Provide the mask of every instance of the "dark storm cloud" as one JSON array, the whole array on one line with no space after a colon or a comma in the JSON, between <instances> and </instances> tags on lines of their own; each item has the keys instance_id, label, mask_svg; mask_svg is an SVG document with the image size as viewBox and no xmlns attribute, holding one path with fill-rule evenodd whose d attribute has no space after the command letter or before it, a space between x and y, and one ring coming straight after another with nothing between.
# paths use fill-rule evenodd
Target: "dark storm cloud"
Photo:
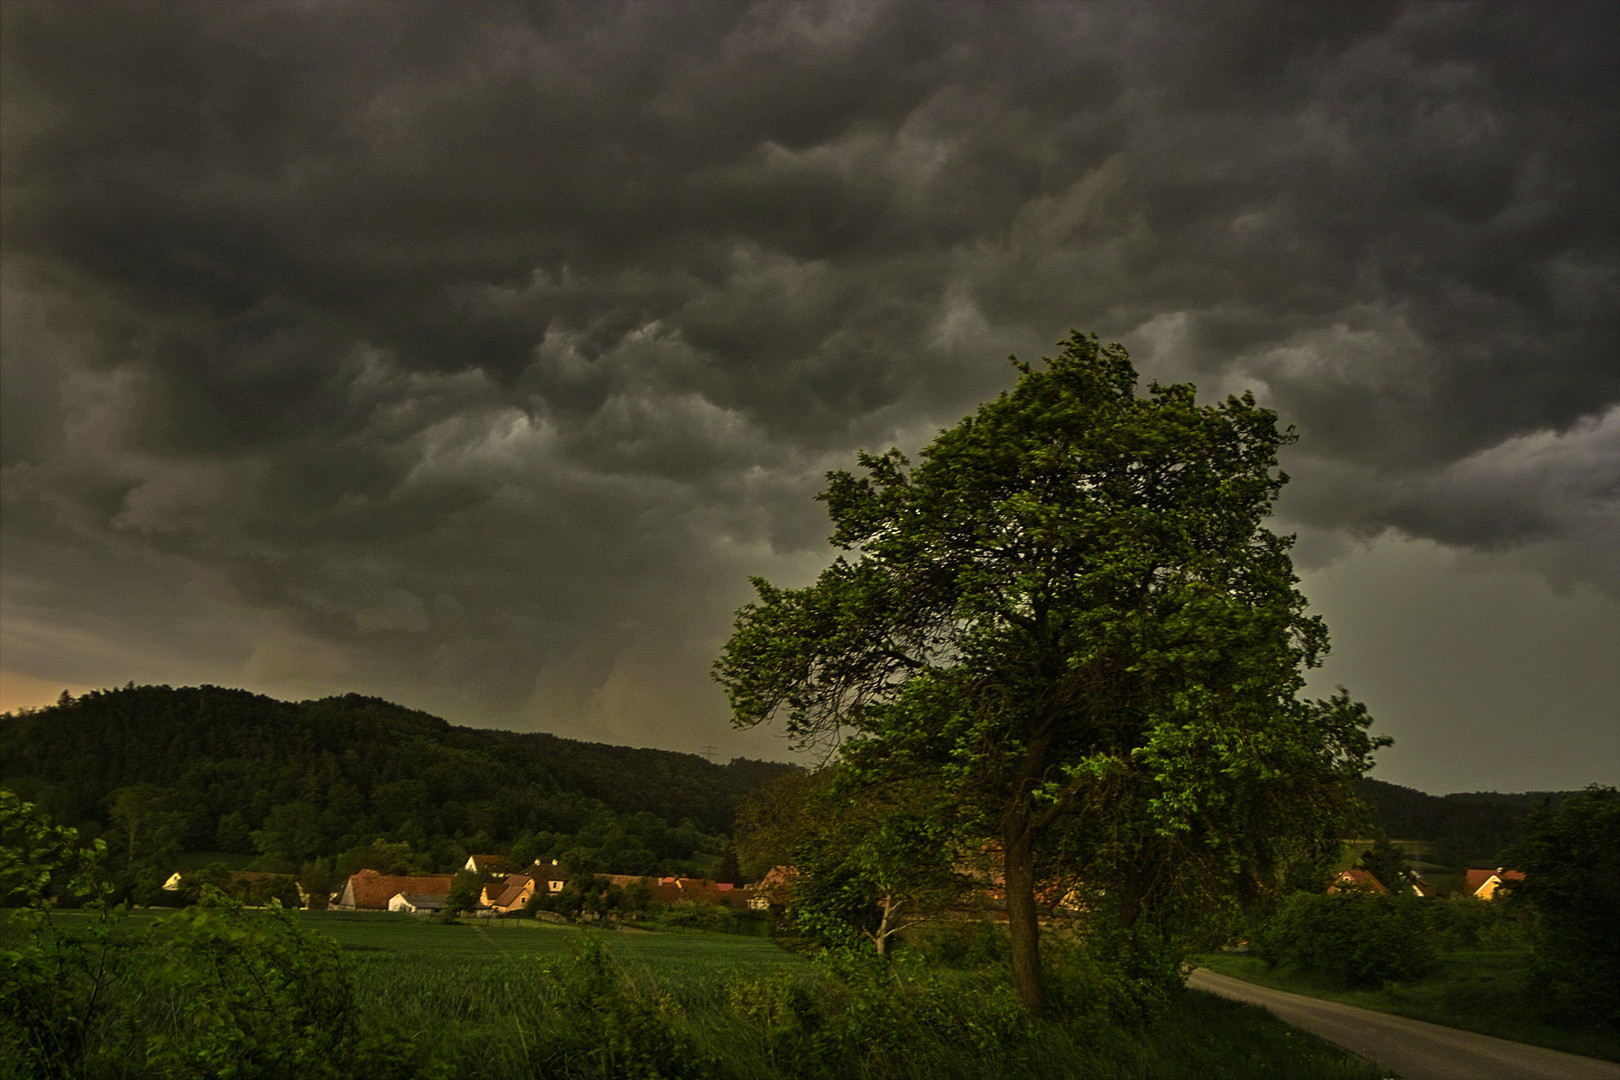
<instances>
[{"instance_id":1,"label":"dark storm cloud","mask_svg":"<svg viewBox=\"0 0 1620 1080\"><path fill-rule=\"evenodd\" d=\"M58 613L189 608L216 630L213 655L267 686L373 690L473 719L536 717L607 737L676 743L720 712L703 675L751 573L801 578L822 561L818 477L860 446L917 445L1010 380L1001 355L1039 355L1072 324L1128 343L1148 376L1192 379L1217 394L1251 387L1301 429L1285 521L1319 537L1403 534L1466 550L1515 551L1558 582L1620 591L1616 417L1620 415L1620 90L1613 5L406 4L11 4L4 16L4 478L9 670L150 648L149 621Z\"/></svg>"}]
</instances>

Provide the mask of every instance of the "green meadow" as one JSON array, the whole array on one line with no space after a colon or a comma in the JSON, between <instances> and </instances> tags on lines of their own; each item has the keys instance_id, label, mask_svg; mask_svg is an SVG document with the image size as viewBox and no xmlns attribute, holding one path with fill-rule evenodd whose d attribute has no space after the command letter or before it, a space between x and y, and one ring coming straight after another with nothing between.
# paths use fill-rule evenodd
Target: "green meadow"
<instances>
[{"instance_id":1,"label":"green meadow","mask_svg":"<svg viewBox=\"0 0 1620 1080\"><path fill-rule=\"evenodd\" d=\"M1064 1019L1032 1024L1025 1020L999 969L951 970L920 962L844 967L809 961L765 939L692 931L607 930L513 920L442 923L362 913L308 913L303 924L337 941L353 967L357 996L369 1026L390 1028L415 1046L414 1066L436 1075L673 1076L794 1077L1281 1077L1368 1078L1385 1075L1379 1068L1279 1023L1262 1011L1188 991L1164 1014L1140 1026L1115 1023L1081 1003ZM637 1032L650 1043L613 1057L615 1040ZM609 978L596 979L592 964L599 955Z\"/></svg>"},{"instance_id":2,"label":"green meadow","mask_svg":"<svg viewBox=\"0 0 1620 1080\"><path fill-rule=\"evenodd\" d=\"M190 924L143 910L116 921L105 979L79 1045L45 1072L24 1058L19 1039L0 1039L0 1080L40 1077L306 1079L364 1072L372 1080L513 1076L536 1078L734 1078L740 1080L1023 1078L1297 1078L1368 1080L1387 1075L1380 1068L1279 1023L1263 1011L1188 990L1151 1015L1123 1018L1110 1012L1105 983L1081 962L1052 969L1053 1019L1029 1021L999 963L957 967L909 949L885 963L869 958L807 959L765 938L685 930L604 929L518 920L444 922L372 913L305 912L286 917L238 908ZM95 922L89 915L60 911L51 917L62 945L93 941ZM53 982L29 992L58 995L62 1008L75 1008L74 983ZM0 928L0 950L23 945L18 924Z\"/></svg>"}]
</instances>

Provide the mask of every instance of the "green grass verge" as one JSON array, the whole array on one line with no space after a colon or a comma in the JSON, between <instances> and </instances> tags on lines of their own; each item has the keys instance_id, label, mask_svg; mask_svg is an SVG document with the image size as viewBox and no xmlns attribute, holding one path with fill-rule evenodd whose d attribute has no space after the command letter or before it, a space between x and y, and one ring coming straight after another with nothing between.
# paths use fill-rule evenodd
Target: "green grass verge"
<instances>
[{"instance_id":1,"label":"green grass verge","mask_svg":"<svg viewBox=\"0 0 1620 1080\"><path fill-rule=\"evenodd\" d=\"M1620 1032L1594 1028L1566 1028L1547 1023L1526 1006L1525 975L1529 960L1528 950L1461 950L1443 954L1437 971L1422 980L1404 984L1390 984L1378 989L1352 989L1328 979L1284 965L1272 968L1256 957L1215 953L1199 959L1211 971L1269 987L1502 1038L1596 1058L1620 1062Z\"/></svg>"}]
</instances>

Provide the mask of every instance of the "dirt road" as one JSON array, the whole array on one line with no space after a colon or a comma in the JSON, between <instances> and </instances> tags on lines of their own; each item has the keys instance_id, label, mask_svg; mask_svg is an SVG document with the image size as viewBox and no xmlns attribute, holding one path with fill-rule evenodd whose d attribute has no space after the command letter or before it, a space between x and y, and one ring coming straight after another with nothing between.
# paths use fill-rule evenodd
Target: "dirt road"
<instances>
[{"instance_id":1,"label":"dirt road","mask_svg":"<svg viewBox=\"0 0 1620 1080\"><path fill-rule=\"evenodd\" d=\"M1308 1031L1364 1057L1378 1062L1407 1080L1620 1080L1620 1064L1569 1054L1254 985L1199 968L1188 979L1189 987L1264 1007L1288 1024Z\"/></svg>"}]
</instances>

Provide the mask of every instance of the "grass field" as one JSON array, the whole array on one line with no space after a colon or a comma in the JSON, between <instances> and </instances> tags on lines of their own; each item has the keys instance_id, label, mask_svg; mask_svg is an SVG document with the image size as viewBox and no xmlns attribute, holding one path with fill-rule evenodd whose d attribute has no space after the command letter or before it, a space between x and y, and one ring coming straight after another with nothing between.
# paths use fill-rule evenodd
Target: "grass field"
<instances>
[{"instance_id":1,"label":"grass field","mask_svg":"<svg viewBox=\"0 0 1620 1080\"><path fill-rule=\"evenodd\" d=\"M1572 1030L1543 1023L1528 1006L1523 977L1530 958L1529 950L1459 950L1443 954L1437 971L1420 981L1374 989L1348 989L1329 980L1286 967L1270 968L1262 960L1249 956L1218 954L1201 957L1201 962L1213 971L1266 986L1591 1057L1620 1061L1620 1033L1591 1028Z\"/></svg>"},{"instance_id":2,"label":"grass field","mask_svg":"<svg viewBox=\"0 0 1620 1080\"><path fill-rule=\"evenodd\" d=\"M217 1009L204 1015L230 1034L223 1043L187 1027L201 983L163 975L172 952L162 935L118 956L85 1059L91 1076L146 1080L157 1076L336 1077L362 1069L373 1080L509 1076L544 1078L693 1077L741 1080L1023 1078L1296 1078L1368 1080L1386 1075L1377 1067L1279 1023L1264 1011L1188 991L1146 1025L1121 1025L1068 975L1061 1020L1028 1022L999 967L956 971L916 960L827 966L790 953L768 939L694 931L609 930L511 920L447 923L384 914L323 912L298 915L298 926L338 943L356 1040L322 1052L293 1069L283 1050L302 1046L299 1023L277 1026L255 990L233 1000L253 1012L240 1028ZM216 1060L174 1071L187 1057L151 1058L152 1046L178 1041ZM84 916L59 912L55 920L71 941L89 927ZM155 913L137 912L122 925L125 936L153 927ZM253 1031L275 1031L283 1043L273 1052L256 1051ZM0 1078L29 1075L21 1062L6 1066L6 1039L0 1036ZM288 987L276 1008L296 1011L309 995ZM22 944L9 927L0 931L0 947ZM247 911L234 917L252 924L268 916Z\"/></svg>"},{"instance_id":3,"label":"grass field","mask_svg":"<svg viewBox=\"0 0 1620 1080\"><path fill-rule=\"evenodd\" d=\"M1168 1014L1144 1030L1052 1021L1020 1031L1021 1018L1000 974L898 968L883 977L889 985L855 988L768 940L695 932L608 931L508 920L447 925L401 917L353 913L310 913L304 924L338 941L354 962L360 996L368 1009L429 1046L429 1057L444 1062L482 1061L475 1074L567 1075L569 1067L544 1042L554 1023L558 979L584 942L600 943L630 1000L664 1011L689 1038L693 1057L713 1063L710 1074L744 1077L1115 1077L1379 1077L1379 1068L1282 1025L1262 1011L1189 991Z\"/></svg>"}]
</instances>

